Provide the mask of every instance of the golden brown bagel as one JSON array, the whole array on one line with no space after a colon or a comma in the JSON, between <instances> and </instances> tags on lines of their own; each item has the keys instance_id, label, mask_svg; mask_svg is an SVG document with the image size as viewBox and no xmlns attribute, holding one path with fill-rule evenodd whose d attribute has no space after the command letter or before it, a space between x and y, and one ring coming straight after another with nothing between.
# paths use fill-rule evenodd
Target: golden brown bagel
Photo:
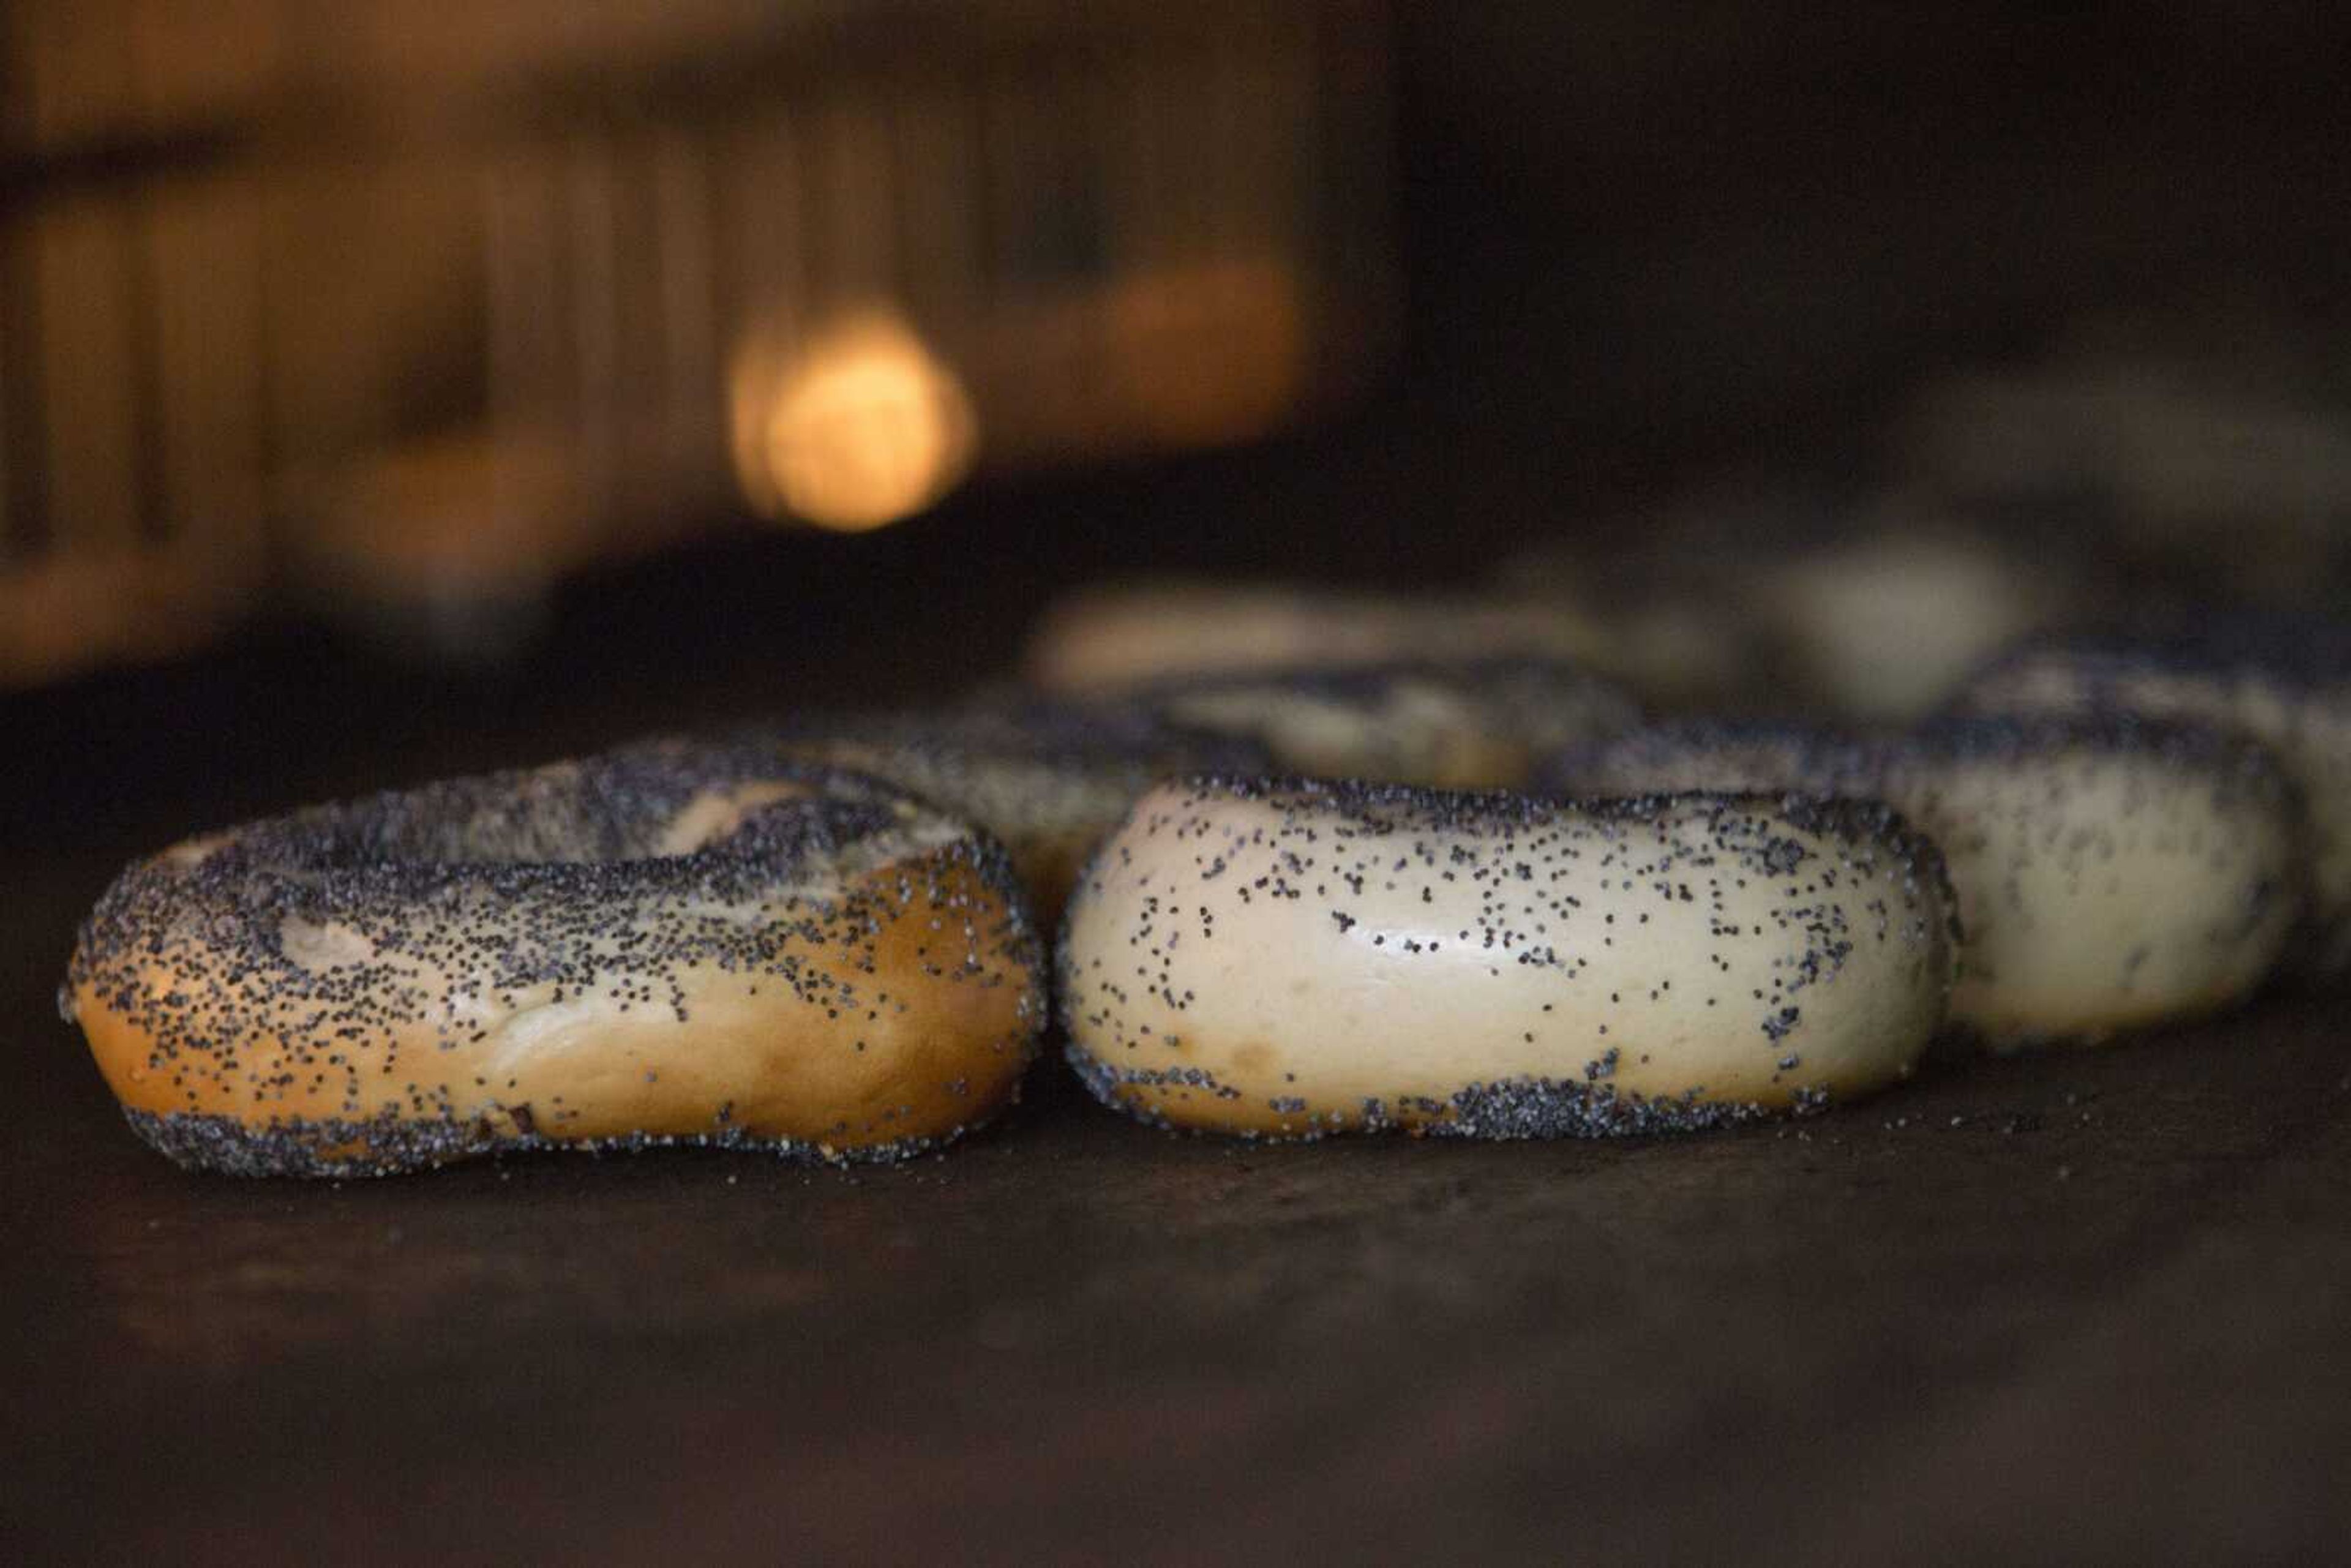
<instances>
[{"instance_id":1,"label":"golden brown bagel","mask_svg":"<svg viewBox=\"0 0 2351 1568\"><path fill-rule=\"evenodd\" d=\"M1000 848L974 828L871 779L735 747L662 747L317 808L180 845L126 871L86 922L60 998L140 1135L181 1164L242 1174L326 1176L396 1173L509 1147L696 1141L826 1158L882 1158L933 1145L983 1120L1012 1095L1042 1023L1040 949Z\"/></svg>"}]
</instances>

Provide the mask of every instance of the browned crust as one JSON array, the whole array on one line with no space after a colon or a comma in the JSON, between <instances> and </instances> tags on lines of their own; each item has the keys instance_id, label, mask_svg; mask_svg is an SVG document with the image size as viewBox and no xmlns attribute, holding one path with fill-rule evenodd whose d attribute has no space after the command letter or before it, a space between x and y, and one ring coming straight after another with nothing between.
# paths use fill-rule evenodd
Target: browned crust
<instances>
[{"instance_id":1,"label":"browned crust","mask_svg":"<svg viewBox=\"0 0 2351 1568\"><path fill-rule=\"evenodd\" d=\"M1000 848L965 830L835 883L821 858L760 873L737 862L708 881L679 880L677 861L644 862L670 881L632 903L624 866L613 906L598 895L604 883L554 894L555 915L533 915L530 894L467 882L460 900L417 894L413 908L364 905L349 925L327 921L298 895L252 894L185 846L132 869L87 926L63 998L136 1130L182 1163L248 1174L385 1174L505 1148L700 1140L818 1158L882 1157L933 1145L980 1123L1012 1097L1041 1030L1043 955ZM485 979L474 955L569 936L575 943L539 984Z\"/></svg>"}]
</instances>

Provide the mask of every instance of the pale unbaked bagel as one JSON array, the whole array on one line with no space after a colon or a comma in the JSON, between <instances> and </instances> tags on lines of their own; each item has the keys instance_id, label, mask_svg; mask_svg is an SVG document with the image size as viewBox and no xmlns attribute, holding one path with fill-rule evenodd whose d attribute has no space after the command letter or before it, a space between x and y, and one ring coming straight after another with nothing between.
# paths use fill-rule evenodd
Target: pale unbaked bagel
<instances>
[{"instance_id":1,"label":"pale unbaked bagel","mask_svg":"<svg viewBox=\"0 0 2351 1568\"><path fill-rule=\"evenodd\" d=\"M1874 1090L1907 1074L1941 1019L1957 944L1951 897L1936 850L1883 807L1782 797L1698 795L1582 803L1349 784L1197 779L1161 785L1096 855L1073 898L1057 965L1071 1061L1101 1100L1152 1123L1265 1137L1390 1127L1503 1139L1712 1125Z\"/></svg>"},{"instance_id":2,"label":"pale unbaked bagel","mask_svg":"<svg viewBox=\"0 0 2351 1568\"><path fill-rule=\"evenodd\" d=\"M884 779L978 824L1002 841L1027 891L1040 931L1053 931L1084 859L1145 789L1169 776L1207 771L1261 771L1270 764L1264 748L1245 738L1181 729L1136 711L1006 699L966 711L804 717L766 726L743 737L784 757L845 767Z\"/></svg>"},{"instance_id":3,"label":"pale unbaked bagel","mask_svg":"<svg viewBox=\"0 0 2351 1568\"><path fill-rule=\"evenodd\" d=\"M1878 529L1788 556L1761 571L1752 590L1759 619L1782 653L1793 681L1826 712L1857 722L1909 722L1931 713L1955 682L1996 651L2050 621L2060 611L2065 588L2061 574L2029 562L1979 532L1937 526L1928 518L1905 518L1905 526Z\"/></svg>"},{"instance_id":4,"label":"pale unbaked bagel","mask_svg":"<svg viewBox=\"0 0 2351 1568\"><path fill-rule=\"evenodd\" d=\"M2266 751L2211 730L2137 723L1988 720L1933 722L1903 735L1861 737L1768 725L1685 724L1631 733L1565 753L1543 769L1542 785L1558 791L1635 793L1684 789L1784 789L1886 800L1938 843L1947 859L1967 937L1950 1016L1998 1049L2059 1040L2095 1041L2119 1031L2210 1012L2244 998L2268 977L2283 952L2301 904L2302 825L2294 794Z\"/></svg>"},{"instance_id":5,"label":"pale unbaked bagel","mask_svg":"<svg viewBox=\"0 0 2351 1568\"><path fill-rule=\"evenodd\" d=\"M1174 723L1247 740L1262 747L1280 769L1296 774L1449 788L1513 787L1525 781L1537 758L1561 747L1626 728L1639 720L1639 706L1616 684L1570 664L1513 659L1448 664L1416 661L1344 670L1290 670L1195 677L1137 688L1127 699Z\"/></svg>"},{"instance_id":6,"label":"pale unbaked bagel","mask_svg":"<svg viewBox=\"0 0 2351 1568\"><path fill-rule=\"evenodd\" d=\"M1602 642L1583 616L1554 603L1494 594L1448 597L1280 585L1177 580L1095 587L1073 593L1051 606L1031 637L1026 662L1029 674L1041 688L1070 692L1101 691L1176 677L1283 668L1343 668L1409 659L1455 660L1514 655L1582 660L1598 652Z\"/></svg>"},{"instance_id":7,"label":"pale unbaked bagel","mask_svg":"<svg viewBox=\"0 0 2351 1568\"><path fill-rule=\"evenodd\" d=\"M1991 653L2061 616L2079 593L2077 570L2044 540L2029 550L1896 495L1858 505L1834 497L1761 498L1743 488L1735 496L1698 498L1645 517L1633 538L1591 529L1528 550L1502 569L1502 584L1553 601L1602 631L1592 662L1660 706L1719 712L1817 713L1861 722L1908 722L1930 713L1956 682Z\"/></svg>"},{"instance_id":8,"label":"pale unbaked bagel","mask_svg":"<svg viewBox=\"0 0 2351 1568\"><path fill-rule=\"evenodd\" d=\"M1955 706L1977 714L2116 714L2218 725L2243 732L2273 749L2304 797L2310 827L2310 907L2289 966L2308 977L2333 980L2351 974L2351 623L2284 618L2221 618L2190 627L2140 632L2080 633L2031 643L1999 660L1966 685Z\"/></svg>"},{"instance_id":9,"label":"pale unbaked bagel","mask_svg":"<svg viewBox=\"0 0 2351 1568\"><path fill-rule=\"evenodd\" d=\"M86 922L60 998L140 1135L180 1163L243 1174L348 1175L400 1172L503 1148L688 1140L829 1158L888 1156L926 1148L985 1119L1011 1095L1042 1025L1041 953L1000 848L976 829L875 781L831 768L787 766L747 748L665 748L447 783L302 812L183 844L127 871Z\"/></svg>"}]
</instances>

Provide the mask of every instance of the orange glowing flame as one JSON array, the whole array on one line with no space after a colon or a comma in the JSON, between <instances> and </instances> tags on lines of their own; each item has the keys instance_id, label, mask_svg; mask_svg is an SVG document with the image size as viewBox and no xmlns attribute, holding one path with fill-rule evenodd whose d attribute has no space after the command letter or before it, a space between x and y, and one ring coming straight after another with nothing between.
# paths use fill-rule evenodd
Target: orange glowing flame
<instances>
[{"instance_id":1,"label":"orange glowing flame","mask_svg":"<svg viewBox=\"0 0 2351 1568\"><path fill-rule=\"evenodd\" d=\"M880 528L935 504L966 475L977 450L977 426L969 398L953 371L892 311L870 308L838 316L802 338L756 333L736 360L730 392L735 464L746 497L762 514L797 517L826 528L853 532Z\"/></svg>"}]
</instances>

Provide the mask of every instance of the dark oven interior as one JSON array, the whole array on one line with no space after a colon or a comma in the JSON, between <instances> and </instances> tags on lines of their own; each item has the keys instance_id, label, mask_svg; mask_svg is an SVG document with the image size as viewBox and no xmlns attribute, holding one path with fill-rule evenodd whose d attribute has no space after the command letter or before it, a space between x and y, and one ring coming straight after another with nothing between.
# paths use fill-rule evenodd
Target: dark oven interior
<instances>
[{"instance_id":1,"label":"dark oven interior","mask_svg":"<svg viewBox=\"0 0 2351 1568\"><path fill-rule=\"evenodd\" d=\"M50 998L81 915L120 864L184 835L320 800L786 713L940 704L1017 676L1046 612L1092 584L1222 581L1541 601L1707 661L1642 664L1665 710L1907 720L2008 635L2145 612L2335 616L2351 559L2351 345L2339 14L2213 8L1464 6L1417 0L616 0L448 8L402 0L29 0L0 17L0 831L6 846L7 1333L23 1560L712 1554L1203 1560L1368 1548L1376 1556L2331 1556L2351 1535L2337 1460L2351 1444L2351 1092L2332 998L2301 990L2116 1049L1930 1069L1901 1099L1718 1138L1485 1147L1225 1145L1122 1125L1048 1070L1002 1127L946 1158L853 1176L683 1151L632 1161L524 1158L404 1182L297 1189L184 1176L133 1145ZM1770 618L1811 593L1876 607L1825 653Z\"/></svg>"}]
</instances>

